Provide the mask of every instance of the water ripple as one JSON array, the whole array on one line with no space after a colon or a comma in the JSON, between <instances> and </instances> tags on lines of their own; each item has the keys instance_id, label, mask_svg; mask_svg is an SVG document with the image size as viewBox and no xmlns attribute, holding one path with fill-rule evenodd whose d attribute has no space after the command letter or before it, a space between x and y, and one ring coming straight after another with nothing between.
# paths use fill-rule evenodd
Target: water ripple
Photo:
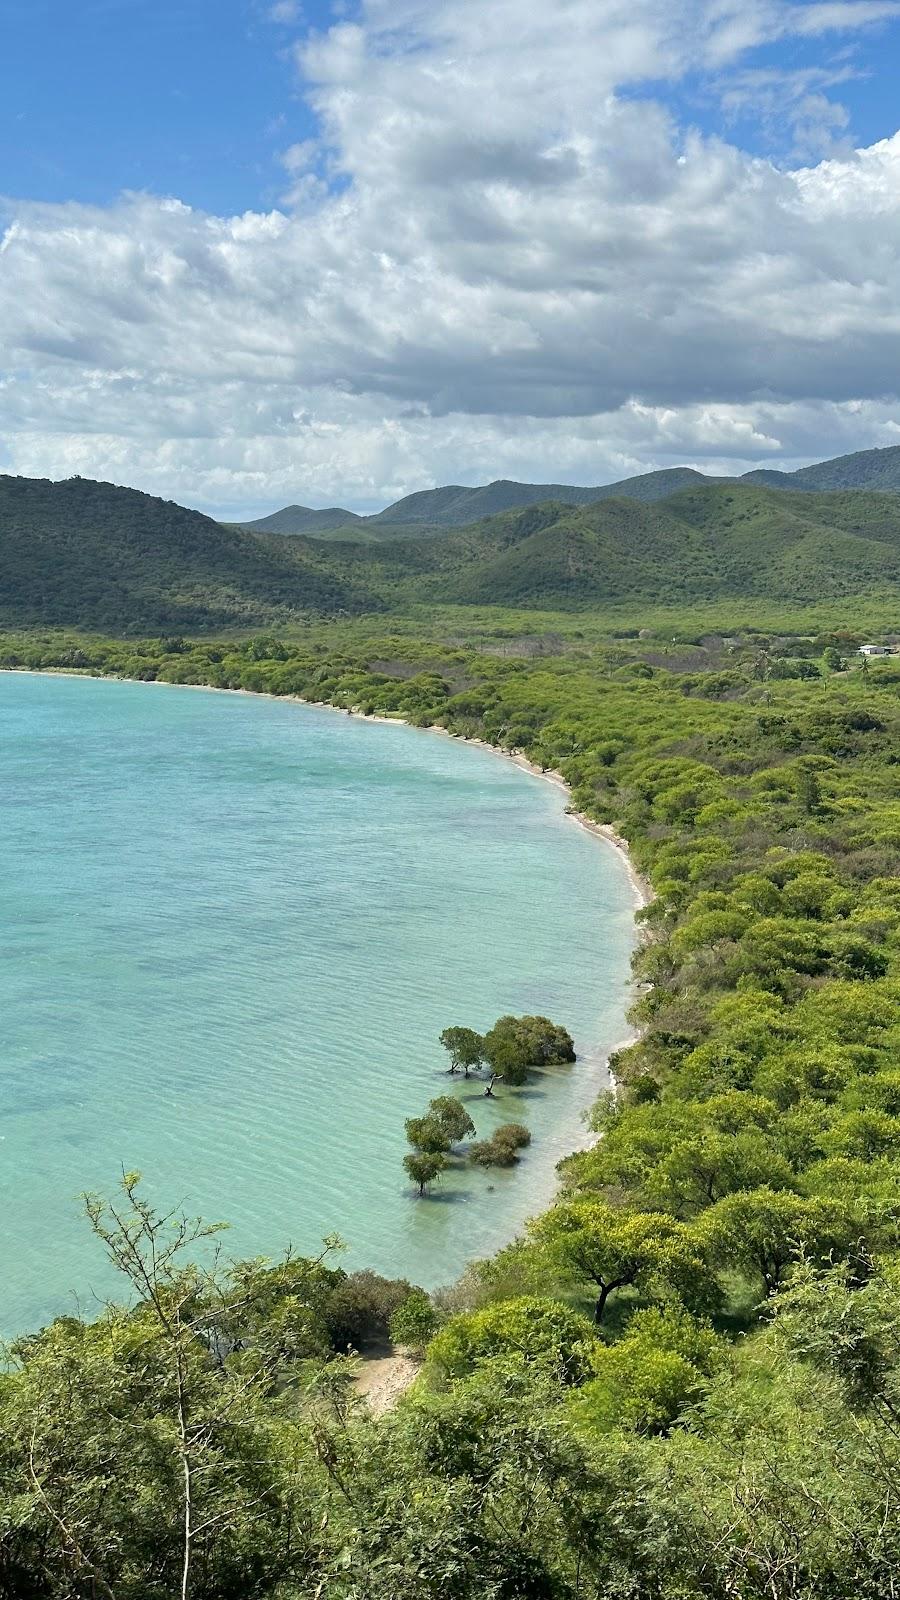
<instances>
[{"instance_id":1,"label":"water ripple","mask_svg":"<svg viewBox=\"0 0 900 1600\"><path fill-rule=\"evenodd\" d=\"M449 1086L436 1036L451 1021L485 1026L502 1011L542 1010L568 1023L583 1050L608 1048L622 1037L632 921L630 892L619 860L564 817L561 793L486 753L404 728L371 724L296 705L143 686L1 674L0 679L0 798L5 846L0 873L0 1041L5 1082L0 1109L0 1203L6 1223L1 1249L5 1331L18 1331L72 1305L72 1287L108 1292L112 1283L79 1215L78 1192L113 1185L122 1166L142 1168L153 1196L233 1224L227 1247L236 1254L310 1248L335 1229L352 1245L348 1261L446 1283L533 1212L597 1085L597 1073L582 1064L493 1103L457 1084L482 1134L513 1115L531 1123L536 1143L516 1174L453 1173L435 1202L417 1203L402 1175L403 1120Z\"/></svg>"}]
</instances>

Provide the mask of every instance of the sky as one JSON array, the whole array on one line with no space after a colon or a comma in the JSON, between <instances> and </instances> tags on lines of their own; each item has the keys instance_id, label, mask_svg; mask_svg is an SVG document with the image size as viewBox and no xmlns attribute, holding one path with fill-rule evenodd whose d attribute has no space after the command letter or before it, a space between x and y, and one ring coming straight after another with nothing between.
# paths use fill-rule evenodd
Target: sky
<instances>
[{"instance_id":1,"label":"sky","mask_svg":"<svg viewBox=\"0 0 900 1600\"><path fill-rule=\"evenodd\" d=\"M59 478L77 473L137 487L226 517L258 515L288 502L372 510L420 487L506 478L586 484L682 463L724 474L769 464L787 468L853 450L900 443L900 0L284 0L0 0L0 472Z\"/></svg>"}]
</instances>

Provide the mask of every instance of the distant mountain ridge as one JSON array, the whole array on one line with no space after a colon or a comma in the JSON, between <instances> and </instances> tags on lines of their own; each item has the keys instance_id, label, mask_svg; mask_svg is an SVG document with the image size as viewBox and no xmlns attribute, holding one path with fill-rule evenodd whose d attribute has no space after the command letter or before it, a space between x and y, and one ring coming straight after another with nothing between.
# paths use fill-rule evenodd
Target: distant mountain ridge
<instances>
[{"instance_id":1,"label":"distant mountain ridge","mask_svg":"<svg viewBox=\"0 0 900 1600\"><path fill-rule=\"evenodd\" d=\"M531 484L502 479L483 486L470 487L451 485L412 493L375 514L363 517L339 507L318 511L302 506L290 506L258 520L239 525L250 531L351 539L383 539L465 526L488 516L554 500L570 505L589 505L614 497L654 503L692 485L743 482L802 492L860 489L876 492L900 492L900 446L889 446L843 456L788 473L773 469L756 469L735 480L707 475L688 467L663 469L602 485L589 487L558 484Z\"/></svg>"},{"instance_id":2,"label":"distant mountain ridge","mask_svg":"<svg viewBox=\"0 0 900 1600\"><path fill-rule=\"evenodd\" d=\"M501 479L484 486L469 487L453 485L415 492L365 518L337 507L319 512L303 506L290 506L267 517L240 524L245 530L317 537L338 532L346 538L388 538L467 525L486 517L552 500L572 505L589 505L608 498L623 497L652 503L696 482L713 481L691 468L682 467L652 472L611 484L589 487L555 484L530 484Z\"/></svg>"},{"instance_id":3,"label":"distant mountain ridge","mask_svg":"<svg viewBox=\"0 0 900 1600\"><path fill-rule=\"evenodd\" d=\"M739 480L708 481L692 474L688 486L655 501L608 495L580 506L556 500L510 509L459 527L401 537L352 542L252 532L219 524L201 514L133 490L80 479L61 482L0 477L0 626L75 626L94 631L144 635L278 627L322 616L407 612L410 607L473 605L572 611L611 605L677 604L740 598L804 604L835 598L852 610L856 595L890 596L900 612L900 494L854 490L796 493Z\"/></svg>"},{"instance_id":4,"label":"distant mountain ridge","mask_svg":"<svg viewBox=\"0 0 900 1600\"><path fill-rule=\"evenodd\" d=\"M814 492L861 489L873 492L900 492L900 446L889 446L850 454L802 468L792 473L783 473L775 469L758 469L745 475L743 480L772 487Z\"/></svg>"},{"instance_id":5,"label":"distant mountain ridge","mask_svg":"<svg viewBox=\"0 0 900 1600\"><path fill-rule=\"evenodd\" d=\"M320 533L327 533L336 528L362 525L366 519L352 512L336 507L317 510L299 505L290 505L270 515L251 522L238 524L247 531L294 535L300 534L314 536Z\"/></svg>"}]
</instances>

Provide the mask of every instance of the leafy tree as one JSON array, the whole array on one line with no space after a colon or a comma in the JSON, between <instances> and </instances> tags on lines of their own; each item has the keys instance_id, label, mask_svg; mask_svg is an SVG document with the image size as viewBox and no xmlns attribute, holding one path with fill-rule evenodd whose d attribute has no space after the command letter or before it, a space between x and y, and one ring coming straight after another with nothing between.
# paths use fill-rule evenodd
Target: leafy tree
<instances>
[{"instance_id":1,"label":"leafy tree","mask_svg":"<svg viewBox=\"0 0 900 1600\"><path fill-rule=\"evenodd\" d=\"M471 1117L460 1100L453 1096L443 1096L433 1099L429 1104L428 1117L437 1120L452 1145L474 1134L475 1127Z\"/></svg>"},{"instance_id":2,"label":"leafy tree","mask_svg":"<svg viewBox=\"0 0 900 1600\"><path fill-rule=\"evenodd\" d=\"M591 1355L596 1376L581 1389L573 1414L581 1425L604 1433L623 1427L649 1434L667 1432L688 1408L695 1405L708 1388L708 1379L725 1363L727 1346L706 1323L699 1322L675 1304L638 1311L630 1321L623 1337L614 1344L597 1344Z\"/></svg>"},{"instance_id":3,"label":"leafy tree","mask_svg":"<svg viewBox=\"0 0 900 1600\"><path fill-rule=\"evenodd\" d=\"M447 1154L455 1143L475 1133L474 1123L460 1100L452 1096L442 1096L432 1100L425 1115L420 1117L407 1119L405 1126L408 1141L416 1150L430 1154Z\"/></svg>"},{"instance_id":4,"label":"leafy tree","mask_svg":"<svg viewBox=\"0 0 900 1600\"><path fill-rule=\"evenodd\" d=\"M446 1155L439 1151L426 1151L420 1150L405 1155L403 1164L407 1173L418 1188L419 1197L424 1196L427 1186L436 1180L447 1166Z\"/></svg>"},{"instance_id":5,"label":"leafy tree","mask_svg":"<svg viewBox=\"0 0 900 1600\"><path fill-rule=\"evenodd\" d=\"M0 1481L5 1493L3 1567L17 1595L202 1597L274 1592L278 1583L304 1580L320 1566L298 1487L299 1458L292 1454L272 1398L287 1378L281 1340L264 1337L273 1305L289 1299L316 1307L322 1260L282 1262L276 1279L247 1263L239 1278L193 1265L190 1257L219 1231L176 1213L160 1214L141 1196L137 1174L127 1174L118 1200L86 1199L90 1223L137 1302L132 1310L114 1306L93 1326L68 1317L16 1345L0 1393L3 1444Z\"/></svg>"},{"instance_id":6,"label":"leafy tree","mask_svg":"<svg viewBox=\"0 0 900 1600\"><path fill-rule=\"evenodd\" d=\"M470 1151L470 1159L477 1165L506 1167L515 1165L519 1159L519 1152L531 1144L531 1135L528 1129L522 1124L511 1123L500 1125L488 1140L481 1141L473 1145Z\"/></svg>"},{"instance_id":7,"label":"leafy tree","mask_svg":"<svg viewBox=\"0 0 900 1600\"><path fill-rule=\"evenodd\" d=\"M710 1210L704 1218L712 1251L722 1265L736 1265L745 1271L758 1275L767 1296L778 1289L788 1268L803 1256L822 1261L846 1250L853 1230L853 1222L840 1207L818 1199L807 1199L797 1195L762 1187L756 1190L729 1195Z\"/></svg>"},{"instance_id":8,"label":"leafy tree","mask_svg":"<svg viewBox=\"0 0 900 1600\"><path fill-rule=\"evenodd\" d=\"M429 1296L422 1289L413 1289L394 1311L390 1321L390 1335L393 1343L407 1346L417 1351L425 1350L437 1326L437 1314Z\"/></svg>"},{"instance_id":9,"label":"leafy tree","mask_svg":"<svg viewBox=\"0 0 900 1600\"><path fill-rule=\"evenodd\" d=\"M452 1142L444 1122L438 1117L427 1114L420 1117L406 1119L405 1128L408 1141L417 1151L429 1154L446 1154L450 1149Z\"/></svg>"},{"instance_id":10,"label":"leafy tree","mask_svg":"<svg viewBox=\"0 0 900 1600\"><path fill-rule=\"evenodd\" d=\"M642 1189L647 1205L663 1207L681 1218L690 1218L726 1195L765 1184L774 1189L791 1188L795 1177L791 1164L766 1135L754 1130L737 1133L709 1132L677 1144L659 1166L647 1175Z\"/></svg>"},{"instance_id":11,"label":"leafy tree","mask_svg":"<svg viewBox=\"0 0 900 1600\"><path fill-rule=\"evenodd\" d=\"M820 810L822 803L822 791L820 781L814 769L804 767L799 769L797 776L797 795L801 806L808 815L813 815Z\"/></svg>"},{"instance_id":12,"label":"leafy tree","mask_svg":"<svg viewBox=\"0 0 900 1600\"><path fill-rule=\"evenodd\" d=\"M632 1213L620 1211L599 1200L579 1199L558 1204L531 1225L534 1237L543 1244L551 1262L574 1282L591 1282L598 1289L593 1318L600 1325L611 1293L632 1286L649 1299L678 1294L688 1305L701 1306L712 1299L712 1284L700 1242L688 1226L660 1213Z\"/></svg>"},{"instance_id":13,"label":"leafy tree","mask_svg":"<svg viewBox=\"0 0 900 1600\"><path fill-rule=\"evenodd\" d=\"M395 1313L418 1291L405 1279L389 1279L367 1268L344 1277L329 1296L325 1310L325 1316L333 1349L345 1352L349 1347L358 1348L367 1341L387 1337Z\"/></svg>"},{"instance_id":14,"label":"leafy tree","mask_svg":"<svg viewBox=\"0 0 900 1600\"><path fill-rule=\"evenodd\" d=\"M453 1318L435 1337L428 1349L428 1372L445 1380L464 1376L478 1363L500 1356L513 1354L527 1361L551 1361L570 1381L578 1381L589 1373L589 1352L592 1342L591 1325L581 1316L558 1301L524 1296Z\"/></svg>"},{"instance_id":15,"label":"leafy tree","mask_svg":"<svg viewBox=\"0 0 900 1600\"><path fill-rule=\"evenodd\" d=\"M484 1041L482 1036L470 1028L459 1026L445 1028L440 1037L440 1043L450 1056L450 1069L451 1074L462 1068L465 1077L469 1076L470 1071L476 1069L482 1064L484 1057Z\"/></svg>"},{"instance_id":16,"label":"leafy tree","mask_svg":"<svg viewBox=\"0 0 900 1600\"><path fill-rule=\"evenodd\" d=\"M499 1078L510 1087L520 1086L527 1080L530 1070L547 1065L575 1061L573 1040L566 1029L541 1016L504 1016L498 1020L484 1037L483 1046L484 1059L491 1072L491 1080L486 1092L491 1095L494 1083Z\"/></svg>"}]
</instances>

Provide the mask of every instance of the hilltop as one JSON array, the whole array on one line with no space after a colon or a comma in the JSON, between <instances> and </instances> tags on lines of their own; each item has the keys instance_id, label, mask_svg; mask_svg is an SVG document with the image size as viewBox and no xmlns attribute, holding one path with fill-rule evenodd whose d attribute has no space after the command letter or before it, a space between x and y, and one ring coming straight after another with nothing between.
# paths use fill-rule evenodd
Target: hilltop
<instances>
[{"instance_id":1,"label":"hilltop","mask_svg":"<svg viewBox=\"0 0 900 1600\"><path fill-rule=\"evenodd\" d=\"M358 530L358 536L362 536L366 519L342 508L334 507L317 510L300 505L290 505L266 517L235 525L251 532L294 535L303 534L314 536L326 535L336 529Z\"/></svg>"},{"instance_id":2,"label":"hilltop","mask_svg":"<svg viewBox=\"0 0 900 1600\"><path fill-rule=\"evenodd\" d=\"M618 496L653 503L691 484L707 481L702 474L684 466L652 472L606 485L587 487L552 483L532 484L502 479L477 487L451 485L412 493L371 516L361 516L341 508L328 508L320 511L294 504L263 518L239 524L248 531L335 538L349 541L389 540L401 537L413 537L468 525L489 516L550 501L559 501L571 505L587 505Z\"/></svg>"},{"instance_id":3,"label":"hilltop","mask_svg":"<svg viewBox=\"0 0 900 1600\"><path fill-rule=\"evenodd\" d=\"M741 483L813 493L836 490L862 490L874 492L900 492L900 445L854 453L787 473L774 469L757 469L737 479L709 476L684 466L644 473L604 485L586 487L553 483L532 484L503 479L475 487L450 485L412 493L375 514L364 517L339 507L317 511L297 504L241 526L251 531L333 538L341 541L388 540L466 526L490 516L554 500L573 506L591 505L610 499L626 499L653 504L687 488Z\"/></svg>"},{"instance_id":4,"label":"hilltop","mask_svg":"<svg viewBox=\"0 0 900 1600\"><path fill-rule=\"evenodd\" d=\"M859 489L878 492L900 492L900 446L892 446L848 454L789 473L768 469L762 469L746 474L744 481L780 488L812 492Z\"/></svg>"}]
</instances>

